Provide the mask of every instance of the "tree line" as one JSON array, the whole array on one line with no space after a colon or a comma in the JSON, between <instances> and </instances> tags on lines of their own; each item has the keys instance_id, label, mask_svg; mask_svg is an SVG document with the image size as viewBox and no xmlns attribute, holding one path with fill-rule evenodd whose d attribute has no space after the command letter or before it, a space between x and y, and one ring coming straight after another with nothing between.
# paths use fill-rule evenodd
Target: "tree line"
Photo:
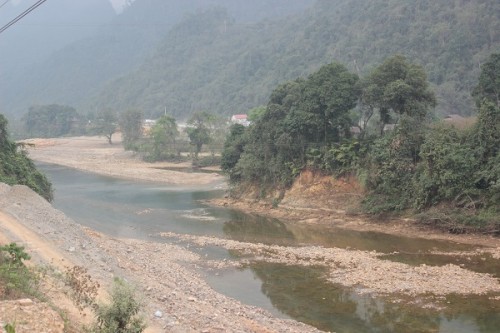
<instances>
[{"instance_id":1,"label":"tree line","mask_svg":"<svg viewBox=\"0 0 500 333\"><path fill-rule=\"evenodd\" d=\"M438 224L456 231L486 227L499 233L500 223L497 217L500 210L500 115L499 92L500 54L493 54L482 67L479 83L472 94L478 111L476 122L467 129L459 129L436 120L434 113L436 99L423 68L400 55L391 56L366 76L361 78L341 64L333 63L322 67L310 76L284 83L273 91L263 113L249 128L233 125L227 138L222 157L222 167L236 186L250 183L258 186L263 196L271 190L281 189L282 195L303 169L310 169L336 176L355 175L367 189L362 208L369 213L379 213L412 210L419 212L423 221ZM439 205L440 210L432 210Z\"/></svg>"}]
</instances>

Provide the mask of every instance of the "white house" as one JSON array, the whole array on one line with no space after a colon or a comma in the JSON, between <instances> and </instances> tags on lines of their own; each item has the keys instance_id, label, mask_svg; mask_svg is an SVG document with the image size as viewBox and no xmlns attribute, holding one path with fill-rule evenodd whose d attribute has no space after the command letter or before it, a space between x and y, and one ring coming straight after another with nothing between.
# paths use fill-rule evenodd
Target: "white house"
<instances>
[{"instance_id":1,"label":"white house","mask_svg":"<svg viewBox=\"0 0 500 333\"><path fill-rule=\"evenodd\" d=\"M236 114L231 117L231 123L235 124L239 124L244 126L248 126L250 125L250 121L248 120L248 116L245 114Z\"/></svg>"}]
</instances>

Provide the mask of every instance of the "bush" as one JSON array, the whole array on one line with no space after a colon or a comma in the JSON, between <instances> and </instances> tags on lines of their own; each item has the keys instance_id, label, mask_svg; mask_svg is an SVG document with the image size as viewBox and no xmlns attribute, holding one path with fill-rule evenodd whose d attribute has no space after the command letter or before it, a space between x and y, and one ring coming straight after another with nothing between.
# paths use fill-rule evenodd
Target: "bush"
<instances>
[{"instance_id":1,"label":"bush","mask_svg":"<svg viewBox=\"0 0 500 333\"><path fill-rule=\"evenodd\" d=\"M24 247L19 246L15 243L4 246L0 246L0 299L5 298L18 298L27 295L38 295L39 276L31 271L24 265L23 260L30 260L30 256L24 251Z\"/></svg>"},{"instance_id":2,"label":"bush","mask_svg":"<svg viewBox=\"0 0 500 333\"><path fill-rule=\"evenodd\" d=\"M134 291L133 288L122 279L115 278L113 288L111 294L111 304L100 304L95 310L97 318L97 322L91 330L91 332L100 333L139 333L143 331L146 326L142 318L138 316L141 306L140 302L135 299Z\"/></svg>"}]
</instances>

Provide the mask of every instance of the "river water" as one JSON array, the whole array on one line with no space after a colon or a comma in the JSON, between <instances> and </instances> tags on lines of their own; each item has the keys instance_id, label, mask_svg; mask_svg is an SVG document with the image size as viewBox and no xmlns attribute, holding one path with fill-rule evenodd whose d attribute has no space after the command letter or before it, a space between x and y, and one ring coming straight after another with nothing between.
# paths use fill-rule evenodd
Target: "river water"
<instances>
[{"instance_id":1,"label":"river water","mask_svg":"<svg viewBox=\"0 0 500 333\"><path fill-rule=\"evenodd\" d=\"M425 264L438 265L450 263L461 264L472 270L490 273L500 277L500 264L491 258L468 258L430 255L430 250L449 251L470 250L470 246L449 242L401 237L372 232L357 232L319 226L292 225L282 221L249 215L231 209L208 207L199 201L223 195L221 189L171 186L116 179L82 172L54 165L40 164L39 168L43 170L52 182L55 189L54 206L79 223L112 236L166 241L152 236L160 232L170 232L193 235L206 235L243 241L290 246L313 245L378 251L387 254L387 260L401 261L413 265ZM321 268L308 268L266 263L256 263L245 269L231 269L216 273L204 272L207 281L215 290L248 304L261 307L282 318L292 318L326 330L340 333L355 332L381 332L500 333L500 302L489 299L489 295L468 297L450 296L446 298L447 310L423 309L417 306L404 305L368 295L360 295L351 289L327 283ZM223 249L206 248L197 250L210 258L232 258L233 254Z\"/></svg>"}]
</instances>

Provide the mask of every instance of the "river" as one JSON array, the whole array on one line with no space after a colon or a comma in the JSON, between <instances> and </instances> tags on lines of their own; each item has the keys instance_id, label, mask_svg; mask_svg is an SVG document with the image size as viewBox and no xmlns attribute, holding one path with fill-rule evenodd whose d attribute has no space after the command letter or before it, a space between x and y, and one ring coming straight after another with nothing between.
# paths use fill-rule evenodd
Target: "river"
<instances>
[{"instance_id":1,"label":"river","mask_svg":"<svg viewBox=\"0 0 500 333\"><path fill-rule=\"evenodd\" d=\"M39 164L39 168L43 170L52 182L55 189L54 206L79 223L112 236L167 241L156 236L160 232L170 232L193 235L206 235L242 241L289 246L313 245L378 251L387 254L386 259L399 261L414 265L425 263L429 265L442 265L451 262L479 272L488 272L500 277L499 263L489 258L468 258L431 255L431 250L448 251L470 250L471 246L442 241L408 238L372 232L358 232L320 226L293 225L282 221L245 214L235 210L205 206L199 201L223 195L223 190L217 189L171 186L116 179L82 172L55 165ZM247 304L261 307L282 318L292 318L326 330L340 333L357 332L434 332L474 333L500 332L500 302L489 299L489 295L464 297L450 296L446 298L447 308L443 310L430 308L424 309L418 306L391 302L386 298L359 294L354 290L325 282L323 269L264 263L253 263L245 269L229 269L218 272L202 272L209 284L216 290ZM231 259L234 254L219 248L196 249L210 259Z\"/></svg>"}]
</instances>

